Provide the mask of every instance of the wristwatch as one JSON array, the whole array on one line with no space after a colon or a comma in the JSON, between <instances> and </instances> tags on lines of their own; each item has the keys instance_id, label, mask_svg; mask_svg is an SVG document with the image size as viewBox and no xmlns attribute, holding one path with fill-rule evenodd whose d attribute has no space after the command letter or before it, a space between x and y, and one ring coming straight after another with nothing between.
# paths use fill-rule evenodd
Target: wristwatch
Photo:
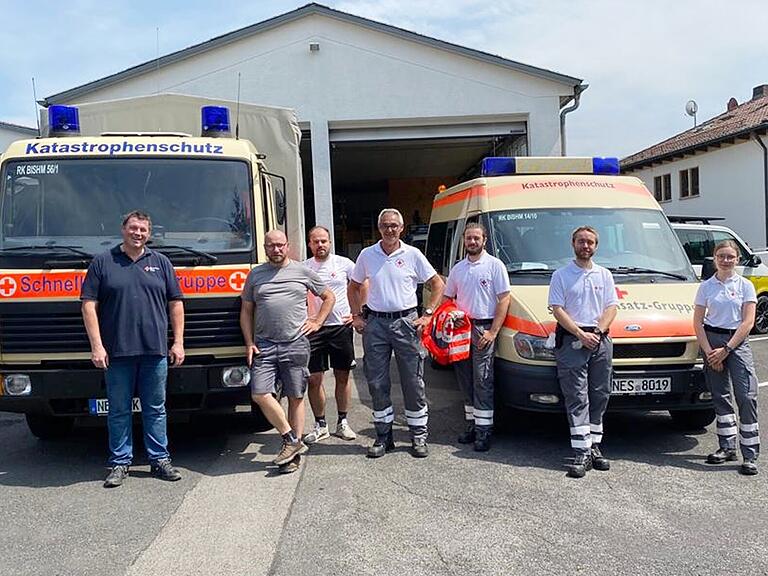
<instances>
[{"instance_id":1,"label":"wristwatch","mask_svg":"<svg viewBox=\"0 0 768 576\"><path fill-rule=\"evenodd\" d=\"M723 347L726 351L727 353L731 353L733 350L726 342Z\"/></svg>"},{"instance_id":2,"label":"wristwatch","mask_svg":"<svg viewBox=\"0 0 768 576\"><path fill-rule=\"evenodd\" d=\"M431 316L434 314L434 310L433 309L428 307L424 309L424 315L427 316Z\"/></svg>"}]
</instances>

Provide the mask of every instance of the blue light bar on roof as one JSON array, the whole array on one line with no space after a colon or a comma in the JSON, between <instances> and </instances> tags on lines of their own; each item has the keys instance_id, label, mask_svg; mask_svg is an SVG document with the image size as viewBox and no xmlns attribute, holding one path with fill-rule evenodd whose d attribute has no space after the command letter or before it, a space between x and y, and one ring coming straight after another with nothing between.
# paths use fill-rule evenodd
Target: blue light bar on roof
<instances>
[{"instance_id":1,"label":"blue light bar on roof","mask_svg":"<svg viewBox=\"0 0 768 576\"><path fill-rule=\"evenodd\" d=\"M593 163L593 174L618 175L620 172L619 160L615 157L607 157L603 158L597 157L593 157L592 161Z\"/></svg>"},{"instance_id":2,"label":"blue light bar on roof","mask_svg":"<svg viewBox=\"0 0 768 576\"><path fill-rule=\"evenodd\" d=\"M72 135L76 135L80 133L79 117L79 113L76 107L61 105L51 105L48 109L48 114L49 132L51 136Z\"/></svg>"},{"instance_id":3,"label":"blue light bar on roof","mask_svg":"<svg viewBox=\"0 0 768 576\"><path fill-rule=\"evenodd\" d=\"M513 157L487 157L482 160L481 169L481 176L498 176L514 174L516 173L516 159Z\"/></svg>"},{"instance_id":4,"label":"blue light bar on roof","mask_svg":"<svg viewBox=\"0 0 768 576\"><path fill-rule=\"evenodd\" d=\"M493 176L514 175L575 174L616 175L620 173L618 158L580 157L488 157L482 160L481 169L481 176L489 177Z\"/></svg>"},{"instance_id":5,"label":"blue light bar on roof","mask_svg":"<svg viewBox=\"0 0 768 576\"><path fill-rule=\"evenodd\" d=\"M204 106L201 111L202 113L202 136L224 136L230 133L229 111L228 108L219 106Z\"/></svg>"}]
</instances>

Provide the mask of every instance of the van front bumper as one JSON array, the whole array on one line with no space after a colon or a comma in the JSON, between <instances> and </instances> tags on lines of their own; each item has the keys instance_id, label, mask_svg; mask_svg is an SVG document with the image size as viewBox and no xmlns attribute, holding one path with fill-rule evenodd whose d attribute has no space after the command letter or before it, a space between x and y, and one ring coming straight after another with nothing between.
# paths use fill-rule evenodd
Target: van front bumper
<instances>
[{"instance_id":1,"label":"van front bumper","mask_svg":"<svg viewBox=\"0 0 768 576\"><path fill-rule=\"evenodd\" d=\"M671 392L656 394L612 395L608 407L608 411L694 410L701 409L711 409L712 405L704 379L702 366L665 366L649 368L618 368L614 370L614 377L631 378L649 378L672 377ZM565 410L563 397L558 381L555 367L519 364L497 357L495 361L495 385L497 402L503 406L532 411L561 412Z\"/></svg>"}]
</instances>

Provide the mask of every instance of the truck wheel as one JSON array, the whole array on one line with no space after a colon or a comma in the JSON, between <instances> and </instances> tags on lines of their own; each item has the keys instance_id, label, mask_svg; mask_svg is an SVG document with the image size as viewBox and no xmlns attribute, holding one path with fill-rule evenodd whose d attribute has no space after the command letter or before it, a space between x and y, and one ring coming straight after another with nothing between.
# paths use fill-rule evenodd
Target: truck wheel
<instances>
[{"instance_id":1,"label":"truck wheel","mask_svg":"<svg viewBox=\"0 0 768 576\"><path fill-rule=\"evenodd\" d=\"M250 428L255 432L264 432L272 429L274 427L269 422L259 407L255 402L251 401L251 424Z\"/></svg>"},{"instance_id":2,"label":"truck wheel","mask_svg":"<svg viewBox=\"0 0 768 576\"><path fill-rule=\"evenodd\" d=\"M760 294L757 299L755 321L753 332L757 334L764 334L768 333L768 294Z\"/></svg>"},{"instance_id":3,"label":"truck wheel","mask_svg":"<svg viewBox=\"0 0 768 576\"><path fill-rule=\"evenodd\" d=\"M29 429L33 435L42 440L52 440L64 438L72 431L75 419L71 417L59 417L43 415L30 414L26 414L26 421Z\"/></svg>"},{"instance_id":4,"label":"truck wheel","mask_svg":"<svg viewBox=\"0 0 768 576\"><path fill-rule=\"evenodd\" d=\"M682 430L701 430L714 421L715 417L715 413L713 409L705 409L701 410L669 410L670 414L675 425Z\"/></svg>"}]
</instances>

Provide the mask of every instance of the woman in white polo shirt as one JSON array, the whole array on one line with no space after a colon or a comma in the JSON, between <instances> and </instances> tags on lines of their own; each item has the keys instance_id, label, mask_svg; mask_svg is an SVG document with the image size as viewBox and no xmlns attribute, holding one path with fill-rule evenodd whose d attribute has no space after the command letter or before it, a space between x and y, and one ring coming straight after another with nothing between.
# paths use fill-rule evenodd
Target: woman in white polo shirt
<instances>
[{"instance_id":1,"label":"woman in white polo shirt","mask_svg":"<svg viewBox=\"0 0 768 576\"><path fill-rule=\"evenodd\" d=\"M758 386L751 349L747 338L754 324L756 304L756 294L753 284L735 272L739 256L738 246L732 241L727 240L717 244L714 251L716 273L700 285L695 299L694 326L698 342L705 359L705 378L711 391L717 418L716 430L720 447L706 458L708 463L717 464L737 460L736 437L738 433L743 462L739 470L742 474L753 475L758 473L756 462L759 452L759 436L757 402ZM738 422L731 399L731 384L740 416Z\"/></svg>"}]
</instances>

